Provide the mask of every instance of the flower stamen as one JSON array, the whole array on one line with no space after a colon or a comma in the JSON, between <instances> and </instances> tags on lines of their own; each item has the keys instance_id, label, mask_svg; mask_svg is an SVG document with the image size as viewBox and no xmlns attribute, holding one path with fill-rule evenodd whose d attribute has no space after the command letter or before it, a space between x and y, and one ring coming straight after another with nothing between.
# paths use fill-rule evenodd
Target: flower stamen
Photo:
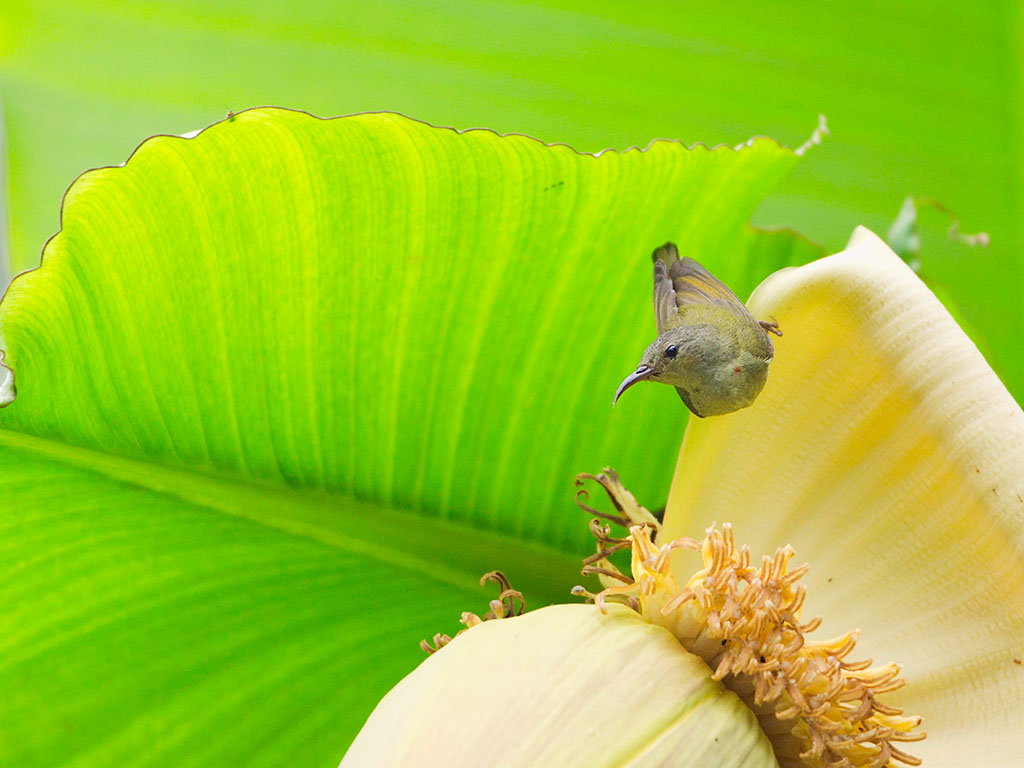
<instances>
[{"instance_id":1,"label":"flower stamen","mask_svg":"<svg viewBox=\"0 0 1024 768\"><path fill-rule=\"evenodd\" d=\"M802 766L842 768L920 765L920 760L893 745L924 739L920 717L903 716L902 710L877 699L906 685L895 662L873 667L871 660L847 660L857 644L859 629L822 642L805 638L821 624L820 617L800 621L807 588L798 581L810 570L807 564L789 569L795 551L788 544L752 567L749 548L736 546L730 524L709 527L702 541L684 537L659 546L654 542L661 525L626 491L613 471L607 470L599 476L579 476L599 482L628 523L628 538L613 540L607 526L599 525L598 552L587 560L586 573L598 573L605 589L593 595L580 587L573 591L591 599L604 611L608 600L629 601L642 616L669 629L686 649L702 657L712 670L711 676L742 698L758 718L783 768ZM700 551L703 564L680 588L672 572L672 559L679 550ZM608 544L628 542L631 549L631 579L618 571L606 558L625 547Z\"/></svg>"},{"instance_id":2,"label":"flower stamen","mask_svg":"<svg viewBox=\"0 0 1024 768\"><path fill-rule=\"evenodd\" d=\"M525 611L525 600L522 593L512 588L511 583L503 572L495 570L487 573L479 580L482 587L489 582L497 583L500 591L498 598L490 601L489 606L490 610L482 617L472 612L463 612L460 621L466 627L452 636L441 633L435 634L432 639L432 643L426 640L420 642L421 649L429 655L433 654L449 643L468 629L490 620L497 620L522 615Z\"/></svg>"}]
</instances>

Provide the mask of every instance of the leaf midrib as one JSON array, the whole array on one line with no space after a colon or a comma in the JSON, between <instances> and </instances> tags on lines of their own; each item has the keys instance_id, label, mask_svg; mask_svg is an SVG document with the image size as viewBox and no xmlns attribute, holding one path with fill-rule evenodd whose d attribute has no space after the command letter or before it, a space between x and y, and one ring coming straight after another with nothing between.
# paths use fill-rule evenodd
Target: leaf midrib
<instances>
[{"instance_id":1,"label":"leaf midrib","mask_svg":"<svg viewBox=\"0 0 1024 768\"><path fill-rule=\"evenodd\" d=\"M294 536L309 539L337 549L421 574L425 578L463 589L475 587L484 572L495 569L510 571L514 586L525 593L533 606L566 600L570 586L579 582L579 557L538 543L519 539L503 533L431 517L379 503L327 492L284 488L252 478L234 477L211 470L171 466L122 456L0 428L0 446L24 451L164 496L175 498L210 511L243 519Z\"/></svg>"}]
</instances>

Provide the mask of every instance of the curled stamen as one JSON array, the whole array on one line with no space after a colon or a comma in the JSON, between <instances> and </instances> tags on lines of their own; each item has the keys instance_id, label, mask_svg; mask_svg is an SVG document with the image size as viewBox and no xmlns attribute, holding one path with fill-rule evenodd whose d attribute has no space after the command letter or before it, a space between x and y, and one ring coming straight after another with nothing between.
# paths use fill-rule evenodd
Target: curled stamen
<instances>
[{"instance_id":1,"label":"curled stamen","mask_svg":"<svg viewBox=\"0 0 1024 768\"><path fill-rule=\"evenodd\" d=\"M489 581L497 584L500 590L499 599L490 603L491 611L485 615L483 620L521 615L525 610L525 600L521 592L512 588L510 581L503 572L495 570L481 576L480 583L484 587Z\"/></svg>"},{"instance_id":2,"label":"curled stamen","mask_svg":"<svg viewBox=\"0 0 1024 768\"><path fill-rule=\"evenodd\" d=\"M496 583L500 589L499 597L490 601L489 605L490 611L481 617L471 612L463 612L459 621L466 626L453 636L440 633L434 635L432 643L425 640L420 641L420 648L429 655L436 652L469 629L486 621L502 619L522 615L525 611L525 600L522 593L512 588L510 581L504 573L496 570L486 574L479 580L482 586L490 582Z\"/></svg>"},{"instance_id":3,"label":"curled stamen","mask_svg":"<svg viewBox=\"0 0 1024 768\"><path fill-rule=\"evenodd\" d=\"M608 520L624 527L628 526L629 522L628 518L609 514L600 511L584 503L585 499L589 498L589 490L582 488L577 491L575 500L578 507L579 507L587 513L596 517ZM589 475L578 475L576 481L578 485L583 480L596 477Z\"/></svg>"},{"instance_id":4,"label":"curled stamen","mask_svg":"<svg viewBox=\"0 0 1024 768\"><path fill-rule=\"evenodd\" d=\"M438 633L433 636L433 644L424 639L420 643L420 648L429 655L433 654L449 643L452 639L452 637L446 634Z\"/></svg>"},{"instance_id":5,"label":"curled stamen","mask_svg":"<svg viewBox=\"0 0 1024 768\"><path fill-rule=\"evenodd\" d=\"M630 492L626 489L615 471L607 467L597 476L581 472L576 478L576 485L580 486L587 480L595 481L602 486L619 515L612 515L600 512L580 502L581 494L583 499L588 498L589 494L583 487L576 492L577 504L588 513L626 527L637 524L647 525L660 530L660 524L653 514L639 504Z\"/></svg>"},{"instance_id":6,"label":"curled stamen","mask_svg":"<svg viewBox=\"0 0 1024 768\"><path fill-rule=\"evenodd\" d=\"M604 559L618 551L631 547L631 542L628 540L616 540L616 543L584 559L583 564L587 566Z\"/></svg>"}]
</instances>

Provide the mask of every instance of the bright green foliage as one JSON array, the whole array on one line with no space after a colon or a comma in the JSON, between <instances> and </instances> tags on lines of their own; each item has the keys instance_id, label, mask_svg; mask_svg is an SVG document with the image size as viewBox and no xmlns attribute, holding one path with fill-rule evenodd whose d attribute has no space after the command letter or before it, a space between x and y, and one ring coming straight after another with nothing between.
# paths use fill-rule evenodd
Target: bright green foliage
<instances>
[{"instance_id":1,"label":"bright green foliage","mask_svg":"<svg viewBox=\"0 0 1024 768\"><path fill-rule=\"evenodd\" d=\"M272 103L327 115L386 109L445 125L520 132L590 151L646 145L654 137L736 144L754 134L768 134L795 146L805 138L819 113L827 115L833 136L766 201L754 222L794 227L834 252L860 223L882 234L908 195L938 199L959 214L966 232L990 231L992 247L924 253L924 277L945 287L980 338L989 340L993 364L1018 397L1024 396L1024 357L1018 352L1024 329L1024 268L1024 79L1022 5L1017 1L874 0L821 4L818 0L707 2L616 2L604 0L368 0L360 2L252 0L5 0L0 17L0 99L9 152L11 253L15 270L35 266L43 240L58 229L56 200L83 169L121 161L143 135L190 131L245 107Z\"/></svg>"},{"instance_id":2,"label":"bright green foliage","mask_svg":"<svg viewBox=\"0 0 1024 768\"><path fill-rule=\"evenodd\" d=\"M488 568L504 568L533 605L566 597L586 541L585 518L572 506L574 473L614 464L642 499L665 497L686 412L668 387L639 389L612 411L611 394L652 333L650 250L671 238L743 294L778 266L818 256L818 249L785 233L757 233L745 223L757 203L796 162L795 154L766 139L738 151L659 142L648 150L590 156L523 137L476 131L460 134L384 113L326 121L298 112L255 109L218 124L194 138L161 137L145 142L124 167L93 171L77 181L65 200L62 231L47 247L42 268L15 280L0 309L0 325L20 394L0 415L5 557L0 558L0 762L16 765L329 765L335 763L376 700L422 657L416 641L437 631L454 631L460 610L487 608L475 579Z\"/></svg>"}]
</instances>

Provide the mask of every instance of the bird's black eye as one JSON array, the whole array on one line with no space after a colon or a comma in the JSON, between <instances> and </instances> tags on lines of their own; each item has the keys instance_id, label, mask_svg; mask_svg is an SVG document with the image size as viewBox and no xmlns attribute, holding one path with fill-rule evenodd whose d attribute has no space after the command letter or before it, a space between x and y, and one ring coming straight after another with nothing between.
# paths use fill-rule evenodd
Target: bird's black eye
<instances>
[{"instance_id":1,"label":"bird's black eye","mask_svg":"<svg viewBox=\"0 0 1024 768\"><path fill-rule=\"evenodd\" d=\"M670 345L664 350L664 354L666 358L673 359L677 357L678 351L678 347L675 345Z\"/></svg>"}]
</instances>

